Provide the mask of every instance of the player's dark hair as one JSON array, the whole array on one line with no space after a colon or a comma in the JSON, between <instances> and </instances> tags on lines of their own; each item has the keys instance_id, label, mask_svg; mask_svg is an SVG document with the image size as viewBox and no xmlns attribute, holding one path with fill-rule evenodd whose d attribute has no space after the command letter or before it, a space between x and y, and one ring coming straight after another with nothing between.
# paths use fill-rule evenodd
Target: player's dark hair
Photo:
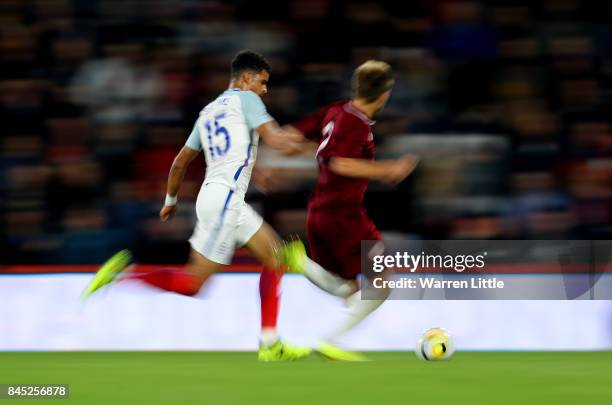
<instances>
[{"instance_id":1,"label":"player's dark hair","mask_svg":"<svg viewBox=\"0 0 612 405\"><path fill-rule=\"evenodd\" d=\"M242 50L236 54L231 63L231 76L236 79L242 72L247 71L258 73L264 70L270 73L271 69L269 64L265 58L259 53L249 50Z\"/></svg>"},{"instance_id":2,"label":"player's dark hair","mask_svg":"<svg viewBox=\"0 0 612 405\"><path fill-rule=\"evenodd\" d=\"M390 65L381 61L369 60L361 65L354 71L352 79L352 85L353 97L363 99L369 103L374 101L381 95L392 88L394 81Z\"/></svg>"}]
</instances>

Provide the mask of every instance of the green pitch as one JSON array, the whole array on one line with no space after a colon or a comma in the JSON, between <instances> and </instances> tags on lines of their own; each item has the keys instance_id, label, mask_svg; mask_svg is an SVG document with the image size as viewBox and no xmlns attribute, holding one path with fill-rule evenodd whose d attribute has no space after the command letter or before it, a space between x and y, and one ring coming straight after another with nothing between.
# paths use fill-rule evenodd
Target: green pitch
<instances>
[{"instance_id":1,"label":"green pitch","mask_svg":"<svg viewBox=\"0 0 612 405\"><path fill-rule=\"evenodd\" d=\"M612 352L533 352L483 352L457 353L450 362L438 363L417 361L413 353L370 353L369 357L372 361L364 363L345 363L331 362L315 356L305 361L293 363L257 363L255 353L209 352L70 352L66 353L0 353L0 384L32 384L53 383L70 385L70 401L79 404L119 404L194 403L219 405L232 404L376 404L386 403L409 404L474 404L478 403L533 404L551 403L558 404L609 403L612 393Z\"/></svg>"}]
</instances>

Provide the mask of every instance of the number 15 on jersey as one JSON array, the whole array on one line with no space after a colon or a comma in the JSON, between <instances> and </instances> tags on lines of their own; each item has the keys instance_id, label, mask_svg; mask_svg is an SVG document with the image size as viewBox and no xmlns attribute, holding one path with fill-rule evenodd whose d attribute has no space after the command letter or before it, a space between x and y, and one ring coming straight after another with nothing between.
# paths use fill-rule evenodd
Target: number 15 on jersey
<instances>
[{"instance_id":1,"label":"number 15 on jersey","mask_svg":"<svg viewBox=\"0 0 612 405\"><path fill-rule=\"evenodd\" d=\"M223 156L229 151L231 144L229 131L219 122L225 118L225 113L223 112L214 116L212 120L208 120L203 124L207 132L208 148L211 159Z\"/></svg>"}]
</instances>

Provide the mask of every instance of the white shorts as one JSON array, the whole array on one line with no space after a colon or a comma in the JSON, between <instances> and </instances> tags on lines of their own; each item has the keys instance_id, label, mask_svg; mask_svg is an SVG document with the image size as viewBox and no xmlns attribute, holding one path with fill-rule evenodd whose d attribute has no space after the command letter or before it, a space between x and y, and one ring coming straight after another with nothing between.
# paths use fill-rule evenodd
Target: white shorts
<instances>
[{"instance_id":1,"label":"white shorts","mask_svg":"<svg viewBox=\"0 0 612 405\"><path fill-rule=\"evenodd\" d=\"M246 244L262 225L263 219L252 207L225 185L216 183L210 183L202 186L197 199L196 206L197 222L193 234L189 240L191 247L211 261L225 265L230 264L235 248Z\"/></svg>"}]
</instances>

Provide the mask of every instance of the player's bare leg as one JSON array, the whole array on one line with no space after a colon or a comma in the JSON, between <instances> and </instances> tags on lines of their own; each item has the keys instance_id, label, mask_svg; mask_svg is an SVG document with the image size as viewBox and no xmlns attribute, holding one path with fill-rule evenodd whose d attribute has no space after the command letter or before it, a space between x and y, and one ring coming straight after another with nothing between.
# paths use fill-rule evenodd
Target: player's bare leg
<instances>
[{"instance_id":1,"label":"player's bare leg","mask_svg":"<svg viewBox=\"0 0 612 405\"><path fill-rule=\"evenodd\" d=\"M277 252L282 246L282 241L278 235L271 226L264 221L260 227L246 244L247 249L264 265L270 268L278 268L281 264L279 260Z\"/></svg>"},{"instance_id":2,"label":"player's bare leg","mask_svg":"<svg viewBox=\"0 0 612 405\"><path fill-rule=\"evenodd\" d=\"M276 320L278 312L279 290L281 272L278 252L282 245L281 240L274 230L264 221L261 226L245 245L251 252L265 267L260 280L260 294L262 310L262 330L258 357L260 361L275 361L296 360L308 356L311 352L311 348L301 347L295 347L281 341L276 331Z\"/></svg>"},{"instance_id":3,"label":"player's bare leg","mask_svg":"<svg viewBox=\"0 0 612 405\"><path fill-rule=\"evenodd\" d=\"M190 277L191 281L190 281L192 288L197 288L198 292L201 288L211 276L227 266L210 260L195 250L191 248L189 261L183 270Z\"/></svg>"}]
</instances>

